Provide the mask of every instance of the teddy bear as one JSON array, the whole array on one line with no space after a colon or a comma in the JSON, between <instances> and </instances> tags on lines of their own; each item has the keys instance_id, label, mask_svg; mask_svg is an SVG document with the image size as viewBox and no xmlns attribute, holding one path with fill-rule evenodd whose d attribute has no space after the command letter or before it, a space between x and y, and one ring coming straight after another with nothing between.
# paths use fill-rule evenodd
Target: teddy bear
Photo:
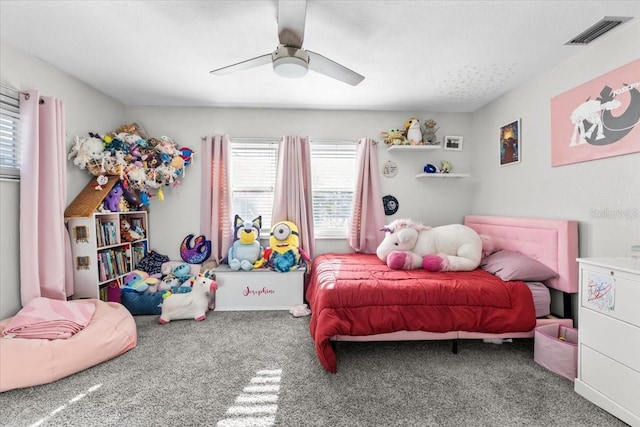
<instances>
[{"instance_id":1,"label":"teddy bear","mask_svg":"<svg viewBox=\"0 0 640 427\"><path fill-rule=\"evenodd\" d=\"M392 269L403 269L408 270L422 268L429 271L471 271L478 267L481 261L483 246L483 239L471 228L461 224L453 224L436 227L423 226L408 219L398 219L381 229L386 233L384 239L378 247L376 253L380 260L384 262Z\"/></svg>"},{"instance_id":2,"label":"teddy bear","mask_svg":"<svg viewBox=\"0 0 640 427\"><path fill-rule=\"evenodd\" d=\"M437 144L437 140L436 133L439 128L436 128L436 123L433 119L429 119L425 121L424 126L423 133L422 131L423 141L427 144L433 145Z\"/></svg>"},{"instance_id":3,"label":"teddy bear","mask_svg":"<svg viewBox=\"0 0 640 427\"><path fill-rule=\"evenodd\" d=\"M129 221L124 218L121 218L120 223L120 229L121 237L123 241L132 242L144 238L139 233L133 230Z\"/></svg>"}]
</instances>

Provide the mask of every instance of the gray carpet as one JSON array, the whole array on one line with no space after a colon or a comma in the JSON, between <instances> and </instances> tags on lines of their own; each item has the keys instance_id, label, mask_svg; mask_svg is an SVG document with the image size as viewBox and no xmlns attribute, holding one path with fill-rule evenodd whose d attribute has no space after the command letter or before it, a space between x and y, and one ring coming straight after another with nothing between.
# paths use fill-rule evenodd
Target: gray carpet
<instances>
[{"instance_id":1,"label":"gray carpet","mask_svg":"<svg viewBox=\"0 0 640 427\"><path fill-rule=\"evenodd\" d=\"M138 347L120 357L53 383L0 393L0 422L2 426L270 426L622 426L626 425L573 392L573 383L544 369L533 361L533 341L528 339L500 345L486 344L481 341L460 341L458 355L451 354L451 342L337 343L338 374L329 374L318 363L308 329L309 318L294 318L286 312L214 312L203 322L183 320L159 326L156 316L137 316Z\"/></svg>"}]
</instances>

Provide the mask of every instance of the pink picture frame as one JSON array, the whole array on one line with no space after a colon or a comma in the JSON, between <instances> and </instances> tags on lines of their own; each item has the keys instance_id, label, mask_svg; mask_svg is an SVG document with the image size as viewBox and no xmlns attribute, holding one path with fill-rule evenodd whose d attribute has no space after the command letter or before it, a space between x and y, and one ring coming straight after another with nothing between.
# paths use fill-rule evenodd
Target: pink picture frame
<instances>
[{"instance_id":1,"label":"pink picture frame","mask_svg":"<svg viewBox=\"0 0 640 427\"><path fill-rule=\"evenodd\" d=\"M552 98L550 102L551 112L551 147L552 167L640 152L640 58L610 72Z\"/></svg>"}]
</instances>

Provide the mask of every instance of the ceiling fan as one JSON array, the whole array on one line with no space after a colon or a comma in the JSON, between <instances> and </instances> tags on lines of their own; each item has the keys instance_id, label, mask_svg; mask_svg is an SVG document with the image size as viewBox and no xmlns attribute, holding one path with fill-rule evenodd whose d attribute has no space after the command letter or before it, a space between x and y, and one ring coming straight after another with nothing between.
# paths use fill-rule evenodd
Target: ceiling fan
<instances>
[{"instance_id":1,"label":"ceiling fan","mask_svg":"<svg viewBox=\"0 0 640 427\"><path fill-rule=\"evenodd\" d=\"M279 0L278 5L278 29L279 45L274 52L263 55L231 65L213 70L209 73L216 75L223 75L272 63L274 72L282 77L297 78L306 75L308 69L354 86L360 83L365 77L319 54L302 48L304 36L306 12L306 0Z\"/></svg>"}]
</instances>

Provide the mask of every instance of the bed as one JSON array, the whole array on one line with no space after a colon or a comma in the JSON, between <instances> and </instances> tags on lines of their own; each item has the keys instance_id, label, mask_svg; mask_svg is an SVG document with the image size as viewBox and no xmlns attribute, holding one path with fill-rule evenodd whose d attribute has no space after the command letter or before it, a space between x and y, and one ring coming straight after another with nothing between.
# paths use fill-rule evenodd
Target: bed
<instances>
[{"instance_id":1,"label":"bed","mask_svg":"<svg viewBox=\"0 0 640 427\"><path fill-rule=\"evenodd\" d=\"M470 272L430 272L423 270L391 270L374 255L364 254L324 254L314 258L311 275L305 295L311 309L310 330L319 362L328 372L337 372L336 355L332 341L444 340L453 340L455 353L458 339L500 339L533 337L536 326L551 323L559 323L572 327L572 319L537 317L531 289L521 280L506 281L480 268ZM465 217L465 224L491 239L495 250L514 251L536 260L554 272L556 277L543 281L544 285L568 295L578 291L577 269L578 243L577 221L470 215Z\"/></svg>"}]
</instances>

